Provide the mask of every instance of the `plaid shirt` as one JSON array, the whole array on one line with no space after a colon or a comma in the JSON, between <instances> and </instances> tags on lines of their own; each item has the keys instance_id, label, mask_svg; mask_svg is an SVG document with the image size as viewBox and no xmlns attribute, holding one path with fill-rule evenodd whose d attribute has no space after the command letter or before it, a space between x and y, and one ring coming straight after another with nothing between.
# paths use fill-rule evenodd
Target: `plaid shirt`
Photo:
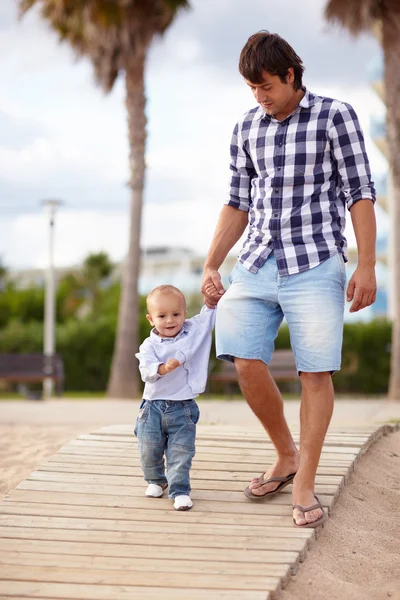
<instances>
[{"instance_id":1,"label":"plaid shirt","mask_svg":"<svg viewBox=\"0 0 400 600\"><path fill-rule=\"evenodd\" d=\"M230 197L226 204L249 213L249 228L247 237L238 257L247 269L255 274L273 250L280 275L294 274L313 268L338 252L345 254L347 243L343 233L345 225L346 205L348 209L360 199L369 199L375 202L375 193L362 133L356 114L351 106L333 99L316 96L305 90L305 94L295 111L281 122L265 114L261 106L248 111L235 127L231 144L231 167Z\"/></svg>"}]
</instances>

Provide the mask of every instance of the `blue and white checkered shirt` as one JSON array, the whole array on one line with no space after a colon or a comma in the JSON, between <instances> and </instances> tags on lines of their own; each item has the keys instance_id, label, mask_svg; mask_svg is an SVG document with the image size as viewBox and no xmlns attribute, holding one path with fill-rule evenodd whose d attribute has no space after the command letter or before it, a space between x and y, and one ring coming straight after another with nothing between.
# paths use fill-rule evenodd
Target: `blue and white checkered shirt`
<instances>
[{"instance_id":1,"label":"blue and white checkered shirt","mask_svg":"<svg viewBox=\"0 0 400 600\"><path fill-rule=\"evenodd\" d=\"M247 237L238 258L249 271L256 273L273 250L280 275L294 274L315 267L338 252L345 254L347 244L344 234L346 209L361 199L369 199L375 202L375 193L361 129L356 114L351 106L336 100L317 96L305 90L305 94L295 111L284 120L279 121L265 114L261 106L248 111L235 127L231 144L231 169L230 196L226 204L249 213L249 228Z\"/></svg>"}]
</instances>

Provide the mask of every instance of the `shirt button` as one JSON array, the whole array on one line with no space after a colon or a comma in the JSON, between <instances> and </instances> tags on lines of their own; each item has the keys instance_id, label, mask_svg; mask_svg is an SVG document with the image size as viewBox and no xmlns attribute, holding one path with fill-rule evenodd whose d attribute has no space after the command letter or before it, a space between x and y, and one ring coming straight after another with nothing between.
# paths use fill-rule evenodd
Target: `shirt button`
<instances>
[{"instance_id":1,"label":"shirt button","mask_svg":"<svg viewBox=\"0 0 400 600\"><path fill-rule=\"evenodd\" d=\"M281 167L278 167L277 170L280 171L281 169Z\"/></svg>"},{"instance_id":2,"label":"shirt button","mask_svg":"<svg viewBox=\"0 0 400 600\"><path fill-rule=\"evenodd\" d=\"M282 143L283 142L279 143L279 147L282 147Z\"/></svg>"},{"instance_id":3,"label":"shirt button","mask_svg":"<svg viewBox=\"0 0 400 600\"><path fill-rule=\"evenodd\" d=\"M276 192L274 193L279 193L279 190L277 189L273 190Z\"/></svg>"},{"instance_id":4,"label":"shirt button","mask_svg":"<svg viewBox=\"0 0 400 600\"><path fill-rule=\"evenodd\" d=\"M278 240L278 236L274 235L276 236L273 236L273 238L275 241Z\"/></svg>"},{"instance_id":5,"label":"shirt button","mask_svg":"<svg viewBox=\"0 0 400 600\"><path fill-rule=\"evenodd\" d=\"M275 218L278 217L278 213L274 213L274 215L273 215Z\"/></svg>"}]
</instances>

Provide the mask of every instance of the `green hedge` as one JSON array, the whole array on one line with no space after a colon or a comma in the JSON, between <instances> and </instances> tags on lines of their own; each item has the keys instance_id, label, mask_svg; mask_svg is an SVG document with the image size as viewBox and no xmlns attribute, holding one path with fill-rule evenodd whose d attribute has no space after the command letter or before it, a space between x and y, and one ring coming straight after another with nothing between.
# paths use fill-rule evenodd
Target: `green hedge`
<instances>
[{"instance_id":1,"label":"green hedge","mask_svg":"<svg viewBox=\"0 0 400 600\"><path fill-rule=\"evenodd\" d=\"M104 391L107 386L113 352L116 327L116 318L112 316L100 316L94 319L90 318L79 320L70 320L64 324L58 325L56 329L56 345L57 351L63 358L65 377L65 391ZM11 321L7 327L0 330L0 353L15 353L42 352L43 346L43 326L36 322L25 324L18 321ZM147 337L150 328L144 314L140 321L140 339ZM137 361L133 355L132 360L132 368L136 367Z\"/></svg>"},{"instance_id":2,"label":"green hedge","mask_svg":"<svg viewBox=\"0 0 400 600\"><path fill-rule=\"evenodd\" d=\"M66 377L65 388L72 391L104 391L107 385L112 357L117 317L99 314L82 320L71 320L57 326L57 350L63 357ZM391 324L383 319L368 323L346 324L344 329L343 358L342 370L333 377L336 391L342 393L375 394L387 393L390 364ZM42 325L36 322L26 323L11 321L6 327L0 330L0 352L41 352L43 344L43 332ZM141 299L140 340L144 339L149 334L149 325L145 317L144 300ZM289 334L286 327L282 327L276 342L276 348L290 348ZM218 369L220 362L213 360L213 368ZM132 369L136 364L136 359L132 356ZM216 355L213 348L212 357Z\"/></svg>"}]
</instances>

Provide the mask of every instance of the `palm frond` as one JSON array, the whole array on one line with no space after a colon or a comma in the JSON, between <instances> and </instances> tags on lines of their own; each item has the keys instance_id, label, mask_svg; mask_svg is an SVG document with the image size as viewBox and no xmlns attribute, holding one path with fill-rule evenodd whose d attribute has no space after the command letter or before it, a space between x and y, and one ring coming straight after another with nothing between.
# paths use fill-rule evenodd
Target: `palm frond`
<instances>
[{"instance_id":1,"label":"palm frond","mask_svg":"<svg viewBox=\"0 0 400 600\"><path fill-rule=\"evenodd\" d=\"M43 17L57 33L61 41L68 41L78 55L89 57L94 67L96 79L106 92L111 90L120 71L135 63L136 58L143 55L150 44L154 36L163 34L180 10L189 8L188 0L19 0L19 9L22 16L36 5Z\"/></svg>"},{"instance_id":2,"label":"palm frond","mask_svg":"<svg viewBox=\"0 0 400 600\"><path fill-rule=\"evenodd\" d=\"M381 18L385 3L383 0L329 0L325 9L325 16L330 22L346 28L354 35L358 35L363 31L370 30L377 19Z\"/></svg>"}]
</instances>

